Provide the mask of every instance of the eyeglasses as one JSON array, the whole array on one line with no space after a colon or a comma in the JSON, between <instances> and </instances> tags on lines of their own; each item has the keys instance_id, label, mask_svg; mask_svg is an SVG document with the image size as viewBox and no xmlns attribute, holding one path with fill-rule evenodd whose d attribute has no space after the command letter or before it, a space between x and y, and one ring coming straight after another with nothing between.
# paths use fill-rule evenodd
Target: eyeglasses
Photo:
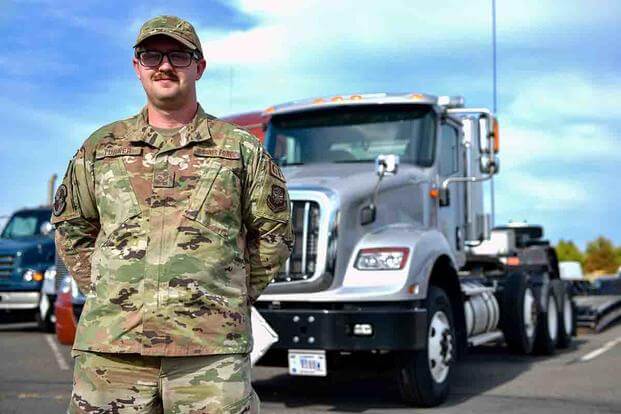
<instances>
[{"instance_id":1,"label":"eyeglasses","mask_svg":"<svg viewBox=\"0 0 621 414\"><path fill-rule=\"evenodd\" d=\"M167 52L163 52L150 50L144 50L136 52L136 56L139 62L142 66L152 68L160 65L164 56L166 56L171 65L175 67L188 67L192 62L192 60L199 60L199 55L195 52L179 50L175 50Z\"/></svg>"}]
</instances>

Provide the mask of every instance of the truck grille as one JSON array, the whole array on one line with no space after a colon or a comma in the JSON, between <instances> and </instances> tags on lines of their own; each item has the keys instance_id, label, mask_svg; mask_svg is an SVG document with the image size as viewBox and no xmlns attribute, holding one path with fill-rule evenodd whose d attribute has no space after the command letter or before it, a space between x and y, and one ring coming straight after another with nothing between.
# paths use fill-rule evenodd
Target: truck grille
<instances>
[{"instance_id":1,"label":"truck grille","mask_svg":"<svg viewBox=\"0 0 621 414\"><path fill-rule=\"evenodd\" d=\"M1 256L0 257L0 278L9 278L11 275L13 271L14 267L15 256L13 255L3 255Z\"/></svg>"},{"instance_id":2,"label":"truck grille","mask_svg":"<svg viewBox=\"0 0 621 414\"><path fill-rule=\"evenodd\" d=\"M273 281L277 283L306 280L313 276L316 270L319 232L320 214L320 208L318 203L313 201L294 200L291 204L292 216L292 224L295 237L295 242L291 255Z\"/></svg>"},{"instance_id":3,"label":"truck grille","mask_svg":"<svg viewBox=\"0 0 621 414\"><path fill-rule=\"evenodd\" d=\"M62 280L68 273L68 271L66 267L58 254L59 253L56 253L55 258L56 273L55 282L55 290L56 292L60 292L60 288L61 286Z\"/></svg>"}]
</instances>

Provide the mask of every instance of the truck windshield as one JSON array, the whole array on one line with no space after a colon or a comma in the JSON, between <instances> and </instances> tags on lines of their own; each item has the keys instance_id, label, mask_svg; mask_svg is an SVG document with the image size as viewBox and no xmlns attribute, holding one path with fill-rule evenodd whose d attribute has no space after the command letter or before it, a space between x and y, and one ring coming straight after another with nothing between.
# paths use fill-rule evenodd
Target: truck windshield
<instances>
[{"instance_id":1,"label":"truck windshield","mask_svg":"<svg viewBox=\"0 0 621 414\"><path fill-rule=\"evenodd\" d=\"M271 156L281 165L321 163L373 162L379 154L394 154L400 156L400 161L421 166L429 166L433 163L435 126L435 114L430 107L394 105L329 108L321 110L275 116L271 119L265 140L266 147Z\"/></svg>"},{"instance_id":2,"label":"truck windshield","mask_svg":"<svg viewBox=\"0 0 621 414\"><path fill-rule=\"evenodd\" d=\"M50 210L40 209L42 210L30 210L17 212L12 216L2 232L1 238L10 239L20 238L24 237L41 236L41 225L50 220L51 212Z\"/></svg>"}]
</instances>

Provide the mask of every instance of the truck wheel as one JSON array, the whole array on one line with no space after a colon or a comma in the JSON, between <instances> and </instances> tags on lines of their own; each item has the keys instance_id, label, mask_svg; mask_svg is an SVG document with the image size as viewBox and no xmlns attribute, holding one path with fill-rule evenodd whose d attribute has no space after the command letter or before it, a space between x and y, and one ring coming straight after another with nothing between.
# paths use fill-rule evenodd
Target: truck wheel
<instances>
[{"instance_id":1,"label":"truck wheel","mask_svg":"<svg viewBox=\"0 0 621 414\"><path fill-rule=\"evenodd\" d=\"M426 300L427 316L426 336L427 340L426 349L414 351L405 352L399 362L398 371L398 380L400 392L404 402L414 405L429 407L438 405L445 401L448 396L452 365L455 359L456 346L455 339L455 331L450 302L445 292L438 287L430 286Z\"/></svg>"},{"instance_id":2,"label":"truck wheel","mask_svg":"<svg viewBox=\"0 0 621 414\"><path fill-rule=\"evenodd\" d=\"M538 326L535 344L535 349L537 353L544 355L550 355L554 353L558 341L559 323L559 312L556 298L554 294L552 284L548 289L544 289L542 292L545 296L545 306L543 310L539 315Z\"/></svg>"},{"instance_id":3,"label":"truck wheel","mask_svg":"<svg viewBox=\"0 0 621 414\"><path fill-rule=\"evenodd\" d=\"M528 284L527 276L522 273L511 273L507 275L502 296L501 317L501 326L507 345L513 352L521 354L528 354L532 353L535 341L537 322L537 308L534 294L532 289Z\"/></svg>"},{"instance_id":4,"label":"truck wheel","mask_svg":"<svg viewBox=\"0 0 621 414\"><path fill-rule=\"evenodd\" d=\"M562 281L559 283L562 293L559 309L559 330L557 348L568 348L571 344L574 334L575 336L576 328L575 305L571 291L569 286Z\"/></svg>"}]
</instances>

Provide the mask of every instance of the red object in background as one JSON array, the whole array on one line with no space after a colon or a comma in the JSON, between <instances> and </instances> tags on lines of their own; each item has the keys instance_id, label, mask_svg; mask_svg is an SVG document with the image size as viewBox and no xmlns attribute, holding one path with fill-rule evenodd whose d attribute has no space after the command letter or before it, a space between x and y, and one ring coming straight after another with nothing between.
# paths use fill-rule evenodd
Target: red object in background
<instances>
[{"instance_id":1,"label":"red object in background","mask_svg":"<svg viewBox=\"0 0 621 414\"><path fill-rule=\"evenodd\" d=\"M55 325L57 338L61 344L72 345L74 340L77 325L73 309L71 289L66 292L59 292L54 305L56 320Z\"/></svg>"},{"instance_id":2,"label":"red object in background","mask_svg":"<svg viewBox=\"0 0 621 414\"><path fill-rule=\"evenodd\" d=\"M223 120L237 125L247 130L258 138L259 138L262 143L264 139L264 127L270 119L269 115L265 115L265 117L261 111L253 111L255 112L250 112L232 115L221 118Z\"/></svg>"}]
</instances>

